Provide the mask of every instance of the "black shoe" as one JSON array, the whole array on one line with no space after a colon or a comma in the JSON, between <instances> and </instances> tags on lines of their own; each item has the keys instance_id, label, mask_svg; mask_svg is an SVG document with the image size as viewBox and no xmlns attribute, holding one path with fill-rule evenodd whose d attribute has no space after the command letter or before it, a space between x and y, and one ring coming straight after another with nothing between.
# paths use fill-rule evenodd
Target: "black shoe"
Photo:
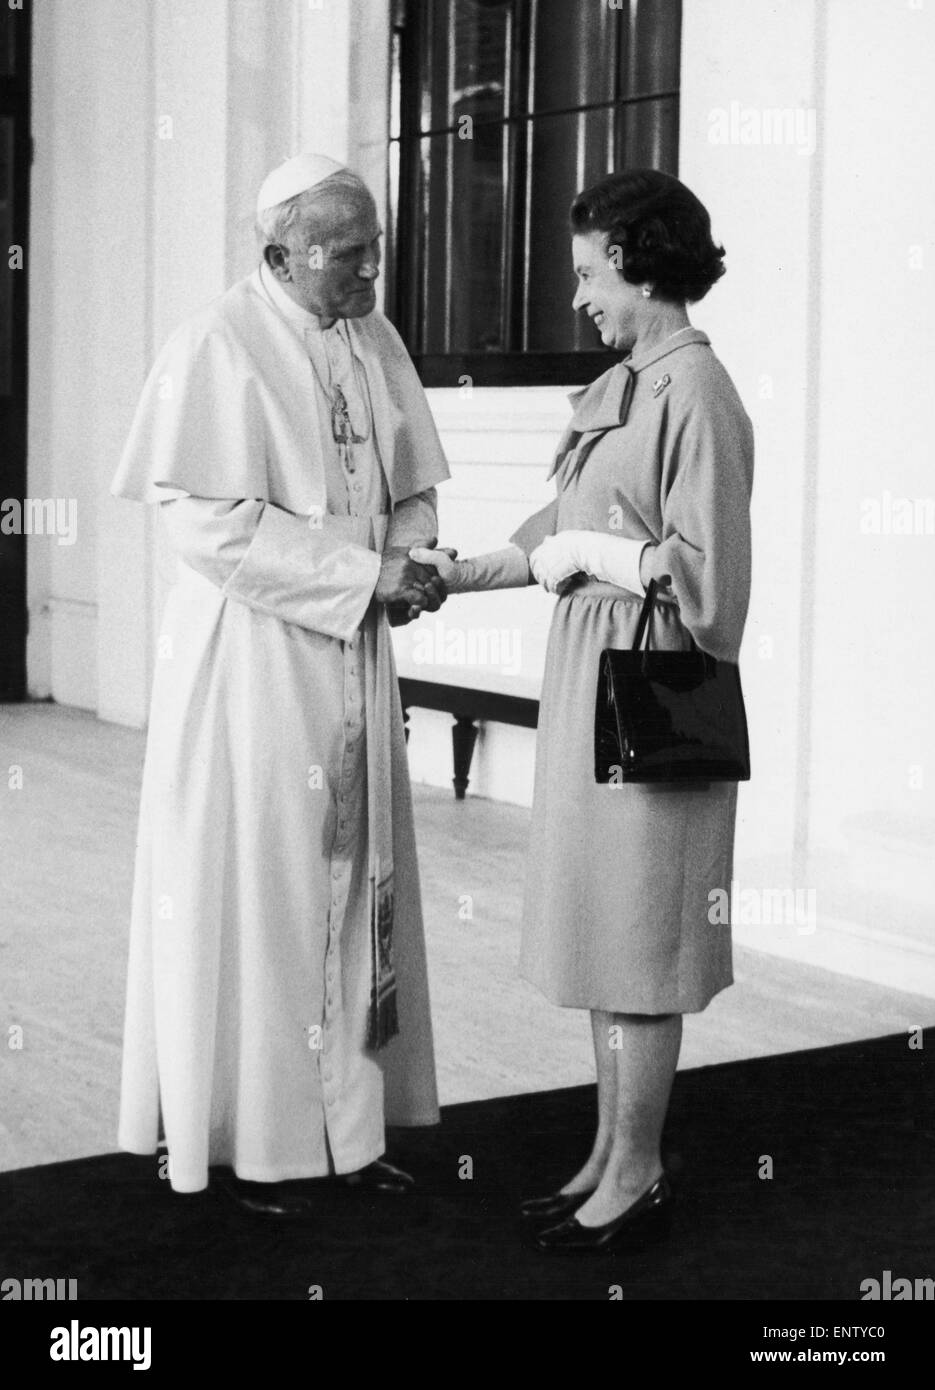
<instances>
[{"instance_id":1,"label":"black shoe","mask_svg":"<svg viewBox=\"0 0 935 1390\"><path fill-rule=\"evenodd\" d=\"M336 1180L340 1185L359 1191L380 1193L394 1195L402 1195L411 1192L416 1185L412 1176L382 1159L378 1159L357 1172L337 1176Z\"/></svg>"},{"instance_id":2,"label":"black shoe","mask_svg":"<svg viewBox=\"0 0 935 1390\"><path fill-rule=\"evenodd\" d=\"M572 1194L557 1192L544 1197L525 1200L520 1204L520 1213L523 1220L528 1222L541 1221L553 1221L558 1222L571 1215L592 1195L593 1189L586 1192Z\"/></svg>"},{"instance_id":3,"label":"black shoe","mask_svg":"<svg viewBox=\"0 0 935 1390\"><path fill-rule=\"evenodd\" d=\"M278 1183L260 1183L241 1180L231 1174L215 1180L215 1186L223 1192L248 1214L270 1220L301 1222L311 1220L314 1213L313 1204L307 1196L299 1193L286 1191Z\"/></svg>"},{"instance_id":4,"label":"black shoe","mask_svg":"<svg viewBox=\"0 0 935 1390\"><path fill-rule=\"evenodd\" d=\"M664 1173L642 1196L613 1221L597 1227L585 1227L572 1215L560 1224L539 1233L536 1243L540 1250L550 1253L573 1253L593 1251L609 1251L639 1248L667 1235L671 1221L672 1195L667 1178Z\"/></svg>"}]
</instances>

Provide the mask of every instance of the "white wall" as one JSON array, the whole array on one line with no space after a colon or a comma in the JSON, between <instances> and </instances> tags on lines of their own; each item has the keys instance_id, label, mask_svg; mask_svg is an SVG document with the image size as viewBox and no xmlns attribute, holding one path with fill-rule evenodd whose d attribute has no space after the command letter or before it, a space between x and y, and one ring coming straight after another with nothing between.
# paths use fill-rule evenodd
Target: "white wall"
<instances>
[{"instance_id":1,"label":"white wall","mask_svg":"<svg viewBox=\"0 0 935 1390\"><path fill-rule=\"evenodd\" d=\"M931 604L935 588L935 391L935 183L933 176L935 5L879 5L872 0L830 0L827 24L829 61L825 93L818 383L821 400L815 497L814 629L808 819L811 876L824 887L829 914L854 920L864 943L898 937L915 973L931 979L935 936L935 734L932 717L935 672ZM920 502L910 534L877 534L861 529L886 509L886 494L894 502Z\"/></svg>"},{"instance_id":2,"label":"white wall","mask_svg":"<svg viewBox=\"0 0 935 1390\"><path fill-rule=\"evenodd\" d=\"M451 467L452 479L439 488L439 539L466 557L501 548L521 522L554 497L554 485L546 482L547 467L570 410L564 390L548 388L504 389L432 389L428 394ZM393 632L399 675L538 699L540 693L548 629L554 599L535 585L525 589L453 596L439 613ZM480 724L470 775L469 793L531 805L535 748L535 731L497 723ZM449 788L453 773L450 715L413 708L410 714L410 767L415 780Z\"/></svg>"},{"instance_id":3,"label":"white wall","mask_svg":"<svg viewBox=\"0 0 935 1390\"><path fill-rule=\"evenodd\" d=\"M133 390L144 363L143 322L146 307L139 291L145 235L146 112L137 105L136 90L145 82L149 64L146 25L138 25L145 7L116 0L61 0L34 8L34 136L30 284L29 492L34 497L66 497L77 501L78 536L75 545L64 547L47 538L35 538L29 545L30 640L29 667L31 693L90 708L96 707L97 560L103 488L122 422L112 406L123 388ZM139 545L143 532L142 516L129 521L128 543ZM138 640L137 630L125 633L129 645Z\"/></svg>"},{"instance_id":4,"label":"white wall","mask_svg":"<svg viewBox=\"0 0 935 1390\"><path fill-rule=\"evenodd\" d=\"M776 5L767 0L697 0L683 7L680 174L712 212L715 234L727 248L727 275L693 311L736 383L755 426L754 585L741 667L750 717L754 781L741 792L738 846L742 854L790 854L798 809L797 754L808 715L803 695L801 593L808 574L806 496L818 402L810 372L811 338L814 329L815 211L819 194L814 158L789 145L713 143L718 112L735 109L816 108L815 38L816 2Z\"/></svg>"},{"instance_id":5,"label":"white wall","mask_svg":"<svg viewBox=\"0 0 935 1390\"><path fill-rule=\"evenodd\" d=\"M935 680L935 656L924 639L926 598L932 589L935 536L870 539L859 532L861 499L891 493L931 496L933 265L932 229L935 192L925 174L935 121L930 79L935 23L932 7L861 0L694 0L684 7L681 173L709 206L728 251L728 275L696 312L734 377L754 419L758 451L754 503L754 590L742 668L750 715L754 778L741 792L736 869L741 885L812 889L817 905L817 930L750 928L736 934L758 948L935 995L932 734L924 693ZM801 141L754 143L755 117L773 108L799 112ZM738 141L713 143L712 114L736 109ZM917 791L909 784L919 769L929 774Z\"/></svg>"}]
</instances>

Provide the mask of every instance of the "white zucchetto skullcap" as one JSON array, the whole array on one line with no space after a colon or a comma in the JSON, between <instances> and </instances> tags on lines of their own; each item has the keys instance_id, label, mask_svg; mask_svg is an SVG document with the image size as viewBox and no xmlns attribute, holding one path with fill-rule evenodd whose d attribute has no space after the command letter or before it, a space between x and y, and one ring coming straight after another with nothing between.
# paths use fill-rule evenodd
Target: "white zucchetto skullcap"
<instances>
[{"instance_id":1,"label":"white zucchetto skullcap","mask_svg":"<svg viewBox=\"0 0 935 1390\"><path fill-rule=\"evenodd\" d=\"M310 189L336 173L344 170L346 166L324 155L310 152L297 155L287 160L271 172L262 183L257 200L257 215L293 197Z\"/></svg>"}]
</instances>

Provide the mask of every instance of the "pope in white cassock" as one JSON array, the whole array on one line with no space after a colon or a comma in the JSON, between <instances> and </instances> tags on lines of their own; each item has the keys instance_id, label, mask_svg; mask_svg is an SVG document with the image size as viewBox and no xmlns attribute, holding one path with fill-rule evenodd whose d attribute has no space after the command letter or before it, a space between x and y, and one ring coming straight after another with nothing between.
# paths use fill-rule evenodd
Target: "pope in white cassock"
<instances>
[{"instance_id":1,"label":"pope in white cassock","mask_svg":"<svg viewBox=\"0 0 935 1390\"><path fill-rule=\"evenodd\" d=\"M258 270L181 326L161 353L147 382L112 490L119 496L157 505L180 564L159 635L143 787L132 915L119 1143L134 1153L153 1153L164 1135L173 1189L191 1193L207 1187L210 1165L234 1172L224 1185L241 1204L266 1216L303 1216L309 1200L288 1181L324 1177L386 1191L405 1191L412 1179L383 1161L386 1124L436 1124L438 1114L422 920L404 735L388 626L440 606L442 581L407 556L410 547L436 541L435 491L449 472L417 374L395 330L375 308L381 232L373 200L358 176L324 156L302 154L269 175L257 200L263 259Z\"/></svg>"}]
</instances>

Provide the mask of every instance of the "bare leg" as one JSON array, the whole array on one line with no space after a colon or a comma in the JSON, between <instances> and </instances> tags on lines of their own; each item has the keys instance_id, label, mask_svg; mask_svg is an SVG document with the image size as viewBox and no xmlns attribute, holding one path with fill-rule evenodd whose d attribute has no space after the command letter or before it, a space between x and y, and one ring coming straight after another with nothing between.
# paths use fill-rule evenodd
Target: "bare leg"
<instances>
[{"instance_id":1,"label":"bare leg","mask_svg":"<svg viewBox=\"0 0 935 1390\"><path fill-rule=\"evenodd\" d=\"M597 1076L598 1126L591 1154L583 1167L560 1191L567 1193L592 1192L599 1184L611 1152L614 1134L617 1102L617 1076L616 1053L611 1050L610 1045L614 1014L593 1010L590 1015Z\"/></svg>"},{"instance_id":2,"label":"bare leg","mask_svg":"<svg viewBox=\"0 0 935 1390\"><path fill-rule=\"evenodd\" d=\"M613 1029L611 1054L616 1069L616 1095L612 1145L597 1189L577 1213L577 1220L584 1226L600 1226L620 1216L662 1173L660 1142L681 1043L682 1017L678 1014L655 1016L648 1015L616 1014L602 1016Z\"/></svg>"}]
</instances>

